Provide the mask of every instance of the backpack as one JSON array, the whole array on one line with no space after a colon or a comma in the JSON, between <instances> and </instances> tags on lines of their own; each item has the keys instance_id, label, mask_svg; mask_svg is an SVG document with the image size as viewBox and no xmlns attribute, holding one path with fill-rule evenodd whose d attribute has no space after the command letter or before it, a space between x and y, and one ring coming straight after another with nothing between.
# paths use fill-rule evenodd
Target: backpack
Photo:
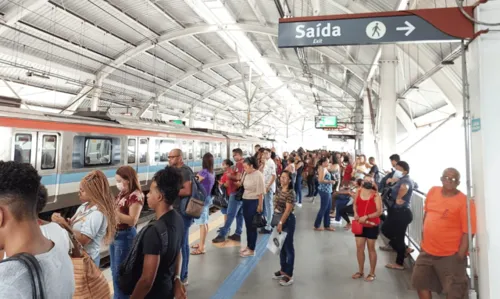
<instances>
[{"instance_id":1,"label":"backpack","mask_svg":"<svg viewBox=\"0 0 500 299\"><path fill-rule=\"evenodd\" d=\"M180 210L182 215L189 217L198 219L201 215L204 207L207 202L208 198L206 192L204 188L201 184L196 178L193 172L191 170L192 174L190 179L191 181L191 194L189 197L185 197L181 199Z\"/></svg>"},{"instance_id":2,"label":"backpack","mask_svg":"<svg viewBox=\"0 0 500 299\"><path fill-rule=\"evenodd\" d=\"M12 261L17 261L21 263L29 271L27 271L30 276L31 280L32 298L35 299L45 299L45 294L43 286L42 270L38 261L33 255L26 253L19 253L0 262L1 263Z\"/></svg>"},{"instance_id":3,"label":"backpack","mask_svg":"<svg viewBox=\"0 0 500 299\"><path fill-rule=\"evenodd\" d=\"M125 259L119 267L119 275L118 284L121 291L126 295L131 295L134 289L142 274L143 267L144 261L144 255L142 251L142 242L144 238L145 234L148 229L154 229L157 231L166 231L166 224L162 221L155 221L150 223L140 231L136 237L128 254ZM155 227L159 227L158 229Z\"/></svg>"}]
</instances>

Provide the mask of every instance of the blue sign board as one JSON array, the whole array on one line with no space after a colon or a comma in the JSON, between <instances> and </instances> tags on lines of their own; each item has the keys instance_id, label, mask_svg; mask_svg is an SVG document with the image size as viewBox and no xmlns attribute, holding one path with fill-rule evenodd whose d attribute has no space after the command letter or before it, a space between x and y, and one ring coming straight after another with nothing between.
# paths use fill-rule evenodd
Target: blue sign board
<instances>
[{"instance_id":1,"label":"blue sign board","mask_svg":"<svg viewBox=\"0 0 500 299\"><path fill-rule=\"evenodd\" d=\"M481 130L481 125L480 118L475 118L471 120L473 121L471 123L472 131L473 132L477 132Z\"/></svg>"}]
</instances>

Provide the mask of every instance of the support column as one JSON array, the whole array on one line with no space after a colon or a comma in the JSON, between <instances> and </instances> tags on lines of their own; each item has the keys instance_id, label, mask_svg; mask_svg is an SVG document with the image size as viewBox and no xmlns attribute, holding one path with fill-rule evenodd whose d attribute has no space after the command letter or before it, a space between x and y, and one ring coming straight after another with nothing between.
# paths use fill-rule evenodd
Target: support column
<instances>
[{"instance_id":1,"label":"support column","mask_svg":"<svg viewBox=\"0 0 500 299\"><path fill-rule=\"evenodd\" d=\"M368 157L376 157L376 154L374 141L373 128L370 109L369 99L366 94L363 98L363 150L364 154ZM377 161L378 164L382 161Z\"/></svg>"},{"instance_id":2,"label":"support column","mask_svg":"<svg viewBox=\"0 0 500 299\"><path fill-rule=\"evenodd\" d=\"M354 126L356 130L356 154L359 155L363 154L363 135L362 137L363 125L362 123L363 119L363 112L362 107L363 101L359 99L356 103L356 107L354 113L354 118L355 124Z\"/></svg>"},{"instance_id":3,"label":"support column","mask_svg":"<svg viewBox=\"0 0 500 299\"><path fill-rule=\"evenodd\" d=\"M476 200L478 232L476 241L478 249L477 255L478 259L477 268L479 279L479 292L481 299L495 299L500 298L500 285L497 280L500 275L500 227L498 223L498 211L500 211L500 202L498 198L498 170L500 166L500 141L499 137L500 119L497 114L500 109L500 102L498 98L498 71L500 67L500 33L497 27L491 27L489 33L480 36L471 44L468 56L468 76L470 83L470 107L472 123L471 151L472 161L472 178L473 194ZM481 4L476 10L476 19L485 22L496 23L500 14L500 1L490 1L485 4ZM466 183L466 175L462 173L462 184ZM476 31L486 28L479 25Z\"/></svg>"},{"instance_id":4,"label":"support column","mask_svg":"<svg viewBox=\"0 0 500 299\"><path fill-rule=\"evenodd\" d=\"M387 45L383 45L380 63L380 79L381 83L380 102L380 123L379 130L380 142L379 147L381 150L381 161L378 162L382 165L381 169L388 169L392 166L389 163L389 156L396 153L396 136L397 132L396 109L397 92L396 87L396 78L397 64L396 45L392 44Z\"/></svg>"}]
</instances>

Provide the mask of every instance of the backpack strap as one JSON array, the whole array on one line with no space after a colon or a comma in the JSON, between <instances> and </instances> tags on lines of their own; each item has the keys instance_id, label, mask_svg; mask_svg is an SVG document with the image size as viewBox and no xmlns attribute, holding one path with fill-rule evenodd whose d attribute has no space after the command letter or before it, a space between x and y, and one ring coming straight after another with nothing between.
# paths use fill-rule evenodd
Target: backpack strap
<instances>
[{"instance_id":1,"label":"backpack strap","mask_svg":"<svg viewBox=\"0 0 500 299\"><path fill-rule=\"evenodd\" d=\"M42 270L38 261L33 255L26 253L20 253L0 262L1 263L12 261L17 261L21 263L27 270L27 271L30 276L31 285L32 293L32 299L45 299L45 294L43 286L42 274Z\"/></svg>"}]
</instances>

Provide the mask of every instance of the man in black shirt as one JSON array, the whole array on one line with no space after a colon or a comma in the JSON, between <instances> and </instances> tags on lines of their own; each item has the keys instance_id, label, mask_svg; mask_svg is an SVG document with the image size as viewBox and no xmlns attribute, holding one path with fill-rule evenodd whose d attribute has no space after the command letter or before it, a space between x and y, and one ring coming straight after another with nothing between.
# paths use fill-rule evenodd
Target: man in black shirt
<instances>
[{"instance_id":1,"label":"man in black shirt","mask_svg":"<svg viewBox=\"0 0 500 299\"><path fill-rule=\"evenodd\" d=\"M369 163L371 166L371 170L370 168L369 174L371 174L374 179L375 183L378 183L379 181L379 169L375 161L375 159L374 157L370 157L369 159Z\"/></svg>"},{"instance_id":2,"label":"man in black shirt","mask_svg":"<svg viewBox=\"0 0 500 299\"><path fill-rule=\"evenodd\" d=\"M148 207L154 209L157 220L152 226L148 227L140 245L143 255L143 268L141 276L130 298L133 299L148 299L159 298L172 299L187 298L186 292L180 280L180 267L181 256L180 252L181 244L184 233L184 225L183 220L177 211L173 209L173 203L177 198L182 185L182 177L179 170L171 167L158 171L153 178L147 198Z\"/></svg>"},{"instance_id":3,"label":"man in black shirt","mask_svg":"<svg viewBox=\"0 0 500 299\"><path fill-rule=\"evenodd\" d=\"M192 192L192 186L191 179L194 175L193 171L188 166L184 164L183 159L183 153L181 149L172 149L170 152L168 157L169 161L169 165L176 168L180 171L182 178L182 186L179 192L179 196L176 200L174 204L174 208L180 213L180 199L186 197L190 197ZM188 281L188 268L190 252L189 245L189 230L193 222L193 218L188 216L181 213L181 215L184 225L184 233L181 246L182 262L182 266L180 274L182 282L187 285Z\"/></svg>"}]
</instances>

